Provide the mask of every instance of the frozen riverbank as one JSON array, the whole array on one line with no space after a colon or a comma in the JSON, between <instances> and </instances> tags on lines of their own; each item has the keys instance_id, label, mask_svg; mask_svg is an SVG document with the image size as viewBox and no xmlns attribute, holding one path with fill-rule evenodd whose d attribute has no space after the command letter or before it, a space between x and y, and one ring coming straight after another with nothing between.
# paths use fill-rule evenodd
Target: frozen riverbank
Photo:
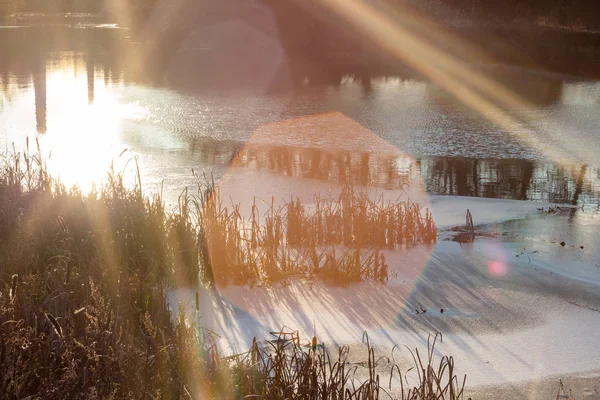
<instances>
[{"instance_id":1,"label":"frozen riverbank","mask_svg":"<svg viewBox=\"0 0 600 400\"><path fill-rule=\"evenodd\" d=\"M556 376L578 374L596 370L600 364L600 349L597 345L597 333L600 326L600 252L591 235L599 229L597 215L583 214L574 216L542 215L528 203L516 202L508 207L516 213L505 213L492 224L479 228L497 236L476 239L474 243L462 246L455 242L441 241L434 248L420 247L405 252L387 251L386 258L390 266L391 280L386 284L366 282L346 287L331 287L322 283L294 282L269 288L229 287L202 293L202 323L222 334L222 346L233 351L245 349L255 337L262 338L285 325L299 330L303 337L312 336L314 326L320 342L349 345L360 355L362 332L367 331L371 340L383 351L396 344L423 348L428 334L438 331L444 333L444 342L439 351L455 356L460 373L467 373L469 387L510 384ZM440 210L457 208L456 200L473 210L492 208L499 214L500 201L477 199L446 199L439 197L431 202L434 214L446 221L452 221L452 216L444 215ZM183 289L171 294L170 303L191 302L196 291ZM561 246L557 240L568 236L569 245ZM523 204L525 209L518 209L517 204ZM409 358L403 361L408 366Z\"/></svg>"},{"instance_id":2,"label":"frozen riverbank","mask_svg":"<svg viewBox=\"0 0 600 400\"><path fill-rule=\"evenodd\" d=\"M246 351L254 338L264 339L285 325L307 339L314 334L325 344L350 346L355 362L367 358L361 340L365 331L381 355L388 355L394 345L425 349L429 333L442 332L444 341L437 351L455 356L459 374L468 374L467 385L474 390L496 385L521 386L533 380L540 382L559 376L580 376L600 368L600 349L596 343L600 320L600 249L594 239L600 231L598 214L565 205L563 212L552 214L544 213L552 204L542 202L431 195L427 193L419 170L407 168L406 184L391 189L374 186L362 187L371 197L387 201L412 201L430 210L441 235L436 246L421 246L405 250L383 250L391 278L386 284L369 281L343 287L302 280L293 280L268 287L223 287L213 290L200 290L201 323L222 335L220 344L225 352ZM254 169L251 161L236 160L218 183L224 204L240 204L240 214L248 217L254 203L263 214L273 205L279 206L297 197L309 210L319 195L322 201L339 196L342 186L323 179L314 179L266 169ZM464 225L467 208L471 212L479 235L473 243L463 245L450 241L453 227ZM169 295L169 304L195 304L196 289L178 289ZM379 155L393 151L385 143L370 143L370 150ZM402 367L408 369L412 364L410 353L394 354ZM375 169L371 177L375 181L387 171ZM291 160L288 168L303 168ZM357 145L351 136L345 144ZM383 365L381 373L387 377L388 369ZM350 123L346 130L359 129Z\"/></svg>"}]
</instances>

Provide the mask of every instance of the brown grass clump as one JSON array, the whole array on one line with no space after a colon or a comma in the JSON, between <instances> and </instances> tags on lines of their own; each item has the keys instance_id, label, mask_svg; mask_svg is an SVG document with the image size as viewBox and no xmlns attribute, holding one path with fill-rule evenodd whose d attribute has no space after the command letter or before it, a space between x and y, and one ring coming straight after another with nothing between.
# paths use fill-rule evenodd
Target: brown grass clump
<instances>
[{"instance_id":1,"label":"brown grass clump","mask_svg":"<svg viewBox=\"0 0 600 400\"><path fill-rule=\"evenodd\" d=\"M139 185L132 189L125 188L121 175L110 172L106 186L84 198L77 189L68 190L49 176L40 157L27 154L6 157L0 172L0 368L0 392L3 398L25 398L29 396L48 398L143 398L162 393L167 397L180 398L186 390L186 379L178 370L196 371L203 365L187 363L179 345L182 338L173 322L165 300L166 288L177 276L193 275L193 282L197 282L198 264L184 266L196 271L182 271L181 255L186 243L167 240L181 230L181 222L174 216L165 215L159 198L143 199Z\"/></svg>"},{"instance_id":2,"label":"brown grass clump","mask_svg":"<svg viewBox=\"0 0 600 400\"><path fill-rule=\"evenodd\" d=\"M463 398L466 376L464 376L461 383L455 372L455 366L453 357L444 355L436 366L434 360L434 350L438 339L442 342L442 333L437 333L433 337L429 336L426 358L422 358L418 350L410 351L414 362L414 367L418 376L418 384L406 390L402 381L402 375L398 367L394 365L390 378L390 388L394 371L397 372L401 386L402 400L420 400L425 399L430 400L447 399L451 400Z\"/></svg>"},{"instance_id":3,"label":"brown grass clump","mask_svg":"<svg viewBox=\"0 0 600 400\"><path fill-rule=\"evenodd\" d=\"M314 209L310 211L299 199L293 199L278 208L273 197L266 212L261 216L255 199L251 207L251 216L246 219L240 214L240 205L233 205L229 208L223 205L219 188L211 182L201 195L199 200L191 199L198 217L197 225L204 239L202 253L210 256L205 259L210 263L211 274L219 285L274 282L290 276L302 276L308 278L319 278L340 284L347 284L364 280L387 281L388 271L382 249L390 250L437 242L437 232L431 213L427 210L423 211L418 204L410 202L385 202L381 199L373 201L367 193L349 186L344 187L339 198L326 201L319 195L315 196Z\"/></svg>"},{"instance_id":4,"label":"brown grass clump","mask_svg":"<svg viewBox=\"0 0 600 400\"><path fill-rule=\"evenodd\" d=\"M384 202L382 198L373 201L366 191L354 189L350 186L345 186L338 199L332 199L326 201L320 196L316 196L314 213L308 213L299 201L287 203L288 227L291 244L306 243L310 245L319 245L342 244L349 246L356 245L363 247L386 248L392 249L398 246L411 246L423 243L434 243L437 239L437 233L431 213L427 210L423 213L418 204L409 201L395 202Z\"/></svg>"},{"instance_id":5,"label":"brown grass clump","mask_svg":"<svg viewBox=\"0 0 600 400\"><path fill-rule=\"evenodd\" d=\"M411 352L414 359L414 366L404 373L394 361L385 356L377 357L366 332L362 338L367 350L367 361L349 362L350 349L346 347L339 347L332 354L324 344L320 344L315 337L303 344L298 333L284 327L280 332L271 332L274 338L261 347L255 339L249 352L221 359L225 364L229 362L237 398L286 399L344 399L351 400L366 399L373 400L386 398L408 400L455 400L462 399L466 377L460 383L454 369L454 359L443 356L437 365L433 355L437 339L441 339L441 333L428 340L427 359L422 359L418 351ZM411 387L407 382L406 374L413 370L417 371L416 385Z\"/></svg>"}]
</instances>

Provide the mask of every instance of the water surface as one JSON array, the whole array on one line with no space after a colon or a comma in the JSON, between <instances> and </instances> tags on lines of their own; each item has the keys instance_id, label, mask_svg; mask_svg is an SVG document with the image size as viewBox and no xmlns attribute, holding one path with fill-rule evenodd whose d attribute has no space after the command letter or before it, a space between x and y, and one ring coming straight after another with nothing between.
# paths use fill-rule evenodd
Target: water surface
<instances>
[{"instance_id":1,"label":"water surface","mask_svg":"<svg viewBox=\"0 0 600 400\"><path fill-rule=\"evenodd\" d=\"M166 73L157 80L131 71L127 55L136 51L126 31L120 29L22 28L0 29L0 148L23 147L26 137L38 138L44 154L50 155L49 167L66 185L78 184L85 190L101 180L112 160L122 161L137 155L145 186L152 191L161 185L169 203L187 186L196 185L191 171L223 174L235 160L236 167L264 169L286 176L395 188L410 184L410 177L419 172L429 193L577 204L594 210L600 202L600 171L597 159L600 149L600 82L507 66L478 66L478 70L525 98L527 107L508 111L541 143L537 147L464 107L434 85L411 74L384 77L335 71L324 76L303 68L285 69L291 85L273 85L281 79L281 71L269 64L253 66L252 75L242 61L235 70L228 62L227 77L219 69L224 60L210 44L189 40L182 44ZM276 122L298 120L297 129L311 129L303 121L304 117L339 111L397 148L401 154L392 156L373 154L359 141L334 148L321 145L328 132L324 128L318 140L306 140L307 135L290 136ZM268 128L268 135L255 135Z\"/></svg>"}]
</instances>

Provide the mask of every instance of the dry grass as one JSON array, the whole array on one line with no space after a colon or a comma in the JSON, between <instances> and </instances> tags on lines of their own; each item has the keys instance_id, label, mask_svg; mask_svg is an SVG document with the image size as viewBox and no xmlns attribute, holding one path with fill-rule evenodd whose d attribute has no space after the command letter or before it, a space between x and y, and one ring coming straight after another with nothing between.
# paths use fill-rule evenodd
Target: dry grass
<instances>
[{"instance_id":1,"label":"dry grass","mask_svg":"<svg viewBox=\"0 0 600 400\"><path fill-rule=\"evenodd\" d=\"M49 176L39 156L26 154L7 156L0 171L0 371L0 391L6 399L42 396L46 398L145 398L160 392L177 399L184 393L186 379L177 372L181 370L176 364L185 360L178 342L181 338L172 322L165 298L167 285L180 275L197 275L188 264L183 270L181 254L186 250L186 242L171 240L182 228L181 220L165 214L159 199L143 199L139 185L132 189L125 188L121 175L110 173L107 184L99 191L85 197L76 189L68 190ZM191 365L184 368L192 371L198 367Z\"/></svg>"},{"instance_id":2,"label":"dry grass","mask_svg":"<svg viewBox=\"0 0 600 400\"><path fill-rule=\"evenodd\" d=\"M192 204L198 219L196 224L205 245L201 250L210 266L210 275L219 285L240 284L271 283L291 276L322 279L340 284L347 284L367 279L382 281L388 280L388 269L382 249L399 249L437 241L437 231L430 212L421 210L418 204L410 202L384 202L382 198L372 200L366 192L346 185L338 198L324 200L320 195L315 196L314 205L309 208L298 199L293 199L278 208L272 198L266 213L261 216L255 199L252 205L250 218L245 218L240 214L240 205L224 206L219 188L211 182L198 199L186 196L186 202Z\"/></svg>"},{"instance_id":3,"label":"dry grass","mask_svg":"<svg viewBox=\"0 0 600 400\"><path fill-rule=\"evenodd\" d=\"M197 284L199 276L209 281L217 278L238 283L273 280L299 271L324 278L385 279L386 265L377 248L363 257L356 243L341 250L335 243L322 249L300 239L311 229L325 229L313 221L336 214L341 223L356 223L355 218L362 218L373 227L377 218L398 218L401 213L346 193L343 201L358 201L365 208L360 214L350 214L341 207L337 213L323 205L323 214L271 209L266 217L242 221L237 208L225 209L216 200L214 184L198 201L182 195L178 213L165 213L160 197L144 198L139 180L133 188L127 188L121 175L111 171L104 186L84 197L77 189L67 189L49 176L40 156L27 153L4 157L0 172L0 371L0 393L6 399L35 398L61 399L96 398L226 398L315 398L316 394L325 399L374 399L380 392L379 376L370 375L368 381L356 383L344 361L345 349L333 359L318 346L302 347L298 340L277 342L270 350L254 346L245 356L221 357L214 341L215 335L184 315L174 320L165 299L167 287ZM366 235L358 239L359 245L399 244L398 237L384 232L386 236ZM286 230L291 218L300 218L301 231L291 246ZM403 238L403 245L416 243L419 230L431 222L426 219ZM400 208L404 219L415 218L418 209L406 204ZM292 256L304 252L314 256Z\"/></svg>"},{"instance_id":4,"label":"dry grass","mask_svg":"<svg viewBox=\"0 0 600 400\"><path fill-rule=\"evenodd\" d=\"M290 399L366 399L439 400L444 399L453 400L462 399L466 375L460 383L454 371L454 362L452 357L442 357L437 365L434 356L436 341L441 339L441 333L429 338L426 359L422 359L417 349L410 352L414 359L414 366L405 372L401 372L400 367L386 356L376 357L375 350L369 342L368 335L364 334L363 340L368 354L367 360L357 363L349 361L350 351L348 347L338 347L333 354L313 336L311 340L303 343L298 333L285 327L279 332L271 332L274 338L261 347L255 339L249 352L219 359L226 364L230 364L226 368L234 373L231 377L237 390L235 398ZM416 385L411 387L407 382L407 375L411 370L416 370Z\"/></svg>"},{"instance_id":5,"label":"dry grass","mask_svg":"<svg viewBox=\"0 0 600 400\"><path fill-rule=\"evenodd\" d=\"M417 348L411 353L418 376L418 384L405 390L402 380L402 375L399 368L395 367L392 371L390 378L390 383L395 369L397 371L402 388L401 387L402 400L418 400L425 399L432 400L445 399L454 400L463 398L464 389L466 381L466 374L460 382L455 372L455 366L453 357L444 355L436 366L434 360L434 351L437 340L442 340L442 336L439 332L432 339L431 335L428 339L427 358L423 359Z\"/></svg>"}]
</instances>

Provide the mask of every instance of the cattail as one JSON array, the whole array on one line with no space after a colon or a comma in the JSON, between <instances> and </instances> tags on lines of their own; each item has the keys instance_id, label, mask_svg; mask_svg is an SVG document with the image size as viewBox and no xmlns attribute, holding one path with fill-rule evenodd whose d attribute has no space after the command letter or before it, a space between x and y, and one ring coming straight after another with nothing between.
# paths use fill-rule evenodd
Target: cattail
<instances>
[{"instance_id":1,"label":"cattail","mask_svg":"<svg viewBox=\"0 0 600 400\"><path fill-rule=\"evenodd\" d=\"M46 313L45 315L52 324L56 333L57 333L59 337L62 337L62 329L55 317L50 314L51 313Z\"/></svg>"},{"instance_id":2,"label":"cattail","mask_svg":"<svg viewBox=\"0 0 600 400\"><path fill-rule=\"evenodd\" d=\"M14 274L12 277L12 284L11 289L9 294L10 296L11 302L14 302L14 300L16 296L17 285L18 279L18 274Z\"/></svg>"},{"instance_id":3,"label":"cattail","mask_svg":"<svg viewBox=\"0 0 600 400\"><path fill-rule=\"evenodd\" d=\"M64 232L68 232L68 230L64 220L62 217L63 216L59 216L58 215L57 220L61 228Z\"/></svg>"},{"instance_id":4,"label":"cattail","mask_svg":"<svg viewBox=\"0 0 600 400\"><path fill-rule=\"evenodd\" d=\"M257 359L258 347L256 337L254 337L251 349L251 364L253 367L256 363Z\"/></svg>"},{"instance_id":5,"label":"cattail","mask_svg":"<svg viewBox=\"0 0 600 400\"><path fill-rule=\"evenodd\" d=\"M70 280L71 269L71 265L70 262L67 266L66 276L65 280L65 284L68 284Z\"/></svg>"}]
</instances>

